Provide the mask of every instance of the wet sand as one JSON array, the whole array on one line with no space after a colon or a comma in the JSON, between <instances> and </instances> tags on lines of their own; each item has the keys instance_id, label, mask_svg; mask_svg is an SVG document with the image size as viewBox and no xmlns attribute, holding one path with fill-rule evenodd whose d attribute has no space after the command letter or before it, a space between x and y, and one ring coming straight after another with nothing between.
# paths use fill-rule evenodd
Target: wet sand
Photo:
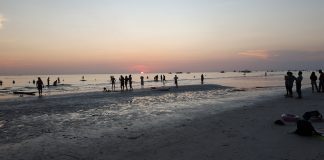
<instances>
[{"instance_id":1,"label":"wet sand","mask_svg":"<svg viewBox=\"0 0 324 160\"><path fill-rule=\"evenodd\" d=\"M203 159L247 160L256 159L303 160L324 159L324 139L319 137L301 137L291 133L296 129L296 124L288 124L284 126L278 126L273 123L283 113L292 113L300 115L307 111L318 110L323 113L324 94L312 93L308 89L304 91L304 99L299 100L278 96L266 97L260 101L222 112L207 112L187 113L183 116L175 118L174 114L158 112L156 119L138 116L136 121L121 121L112 117L106 120L92 112L84 118L74 112L81 109L89 110L85 103L74 101L63 103L57 99L45 100L35 100L28 99L21 101L15 109L10 109L15 102L8 102L1 110L1 121L6 121L1 128L0 155L0 160L19 159L58 159L62 160L67 159L114 159L135 159L142 160L159 159L163 160L178 159L190 160ZM20 115L13 118L18 118L25 122L16 126L9 131L5 127L11 123L5 120L8 115ZM59 113L55 107L43 109L42 105L56 105L61 107ZM25 111L24 106L33 101L33 110ZM65 121L63 114L74 117L78 120ZM312 124L317 128L324 128L324 122L317 122ZM30 117L27 115L32 115L34 120L29 122ZM62 114L62 108L66 108ZM10 135L5 133L10 132Z\"/></svg>"}]
</instances>

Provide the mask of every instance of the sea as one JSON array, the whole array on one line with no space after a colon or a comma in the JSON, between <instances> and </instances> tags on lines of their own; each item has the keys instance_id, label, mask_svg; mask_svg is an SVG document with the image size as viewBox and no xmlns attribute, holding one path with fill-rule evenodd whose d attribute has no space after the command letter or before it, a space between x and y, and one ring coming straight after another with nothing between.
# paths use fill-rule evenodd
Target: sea
<instances>
[{"instance_id":1,"label":"sea","mask_svg":"<svg viewBox=\"0 0 324 160\"><path fill-rule=\"evenodd\" d=\"M204 84L214 84L231 87L241 90L247 90L251 91L258 90L262 90L265 92L274 92L284 90L284 77L287 72L280 71L274 72L258 71L254 71L249 73L237 72L191 72L163 73L144 73L132 74L133 80L133 90L148 89L152 87L171 86L175 86L174 81L174 76L178 75L178 86L195 85L201 84L200 76L203 74L205 78ZM0 87L0 100L29 97L28 95L14 94L15 91L30 92L37 92L36 86L32 81L37 81L37 77L40 77L44 83L43 95L49 96L53 95L57 95L79 93L102 91L105 88L111 91L111 86L110 77L113 76L116 78L116 91L120 90L120 83L118 79L121 75L128 76L131 74L125 74L65 74L59 75L18 75L0 76L0 81L2 81L2 85ZM310 86L310 82L309 77L311 72L304 71L303 76L304 78L303 82L303 86L308 87ZM140 81L140 76L144 76L144 86L141 86ZM60 79L60 83L56 86L53 86L53 82L58 79ZM166 81L162 82L161 79L161 75L165 76ZM50 78L50 85L47 87L47 79ZM158 76L158 81L154 81L154 76ZM297 70L293 75L297 76Z\"/></svg>"}]
</instances>

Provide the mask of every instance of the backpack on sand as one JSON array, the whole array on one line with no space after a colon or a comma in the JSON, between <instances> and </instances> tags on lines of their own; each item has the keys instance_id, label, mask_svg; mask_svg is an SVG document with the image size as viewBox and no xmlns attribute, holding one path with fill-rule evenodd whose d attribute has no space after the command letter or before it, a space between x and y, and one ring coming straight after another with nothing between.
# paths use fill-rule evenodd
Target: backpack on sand
<instances>
[{"instance_id":1,"label":"backpack on sand","mask_svg":"<svg viewBox=\"0 0 324 160\"><path fill-rule=\"evenodd\" d=\"M298 120L297 123L297 131L296 129L295 133L302 136L309 136L318 135L320 134L316 132L316 131L310 122L305 120Z\"/></svg>"}]
</instances>

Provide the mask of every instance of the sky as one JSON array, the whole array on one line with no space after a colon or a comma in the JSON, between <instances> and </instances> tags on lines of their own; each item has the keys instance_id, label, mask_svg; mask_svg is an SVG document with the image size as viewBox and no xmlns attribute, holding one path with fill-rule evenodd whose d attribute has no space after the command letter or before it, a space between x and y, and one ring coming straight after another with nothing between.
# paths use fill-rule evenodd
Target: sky
<instances>
[{"instance_id":1,"label":"sky","mask_svg":"<svg viewBox=\"0 0 324 160\"><path fill-rule=\"evenodd\" d=\"M239 70L247 69L254 70L278 70L301 69L313 70L323 68L324 54L324 1L320 0L235 0L110 0L30 0L26 1L16 0L0 0L0 74L53 74L86 73L122 73L187 71L194 72L202 71Z\"/></svg>"}]
</instances>

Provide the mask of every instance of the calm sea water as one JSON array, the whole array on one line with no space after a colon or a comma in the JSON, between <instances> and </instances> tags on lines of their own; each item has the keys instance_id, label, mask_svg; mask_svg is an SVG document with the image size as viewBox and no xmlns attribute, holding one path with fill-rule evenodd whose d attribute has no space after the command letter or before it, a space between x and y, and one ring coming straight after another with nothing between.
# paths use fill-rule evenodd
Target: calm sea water
<instances>
[{"instance_id":1,"label":"calm sea water","mask_svg":"<svg viewBox=\"0 0 324 160\"><path fill-rule=\"evenodd\" d=\"M133 81L133 89L138 89L163 86L174 86L174 82L173 79L176 74L179 78L179 85L193 85L200 84L200 75L205 74L205 84L215 84L243 89L249 89L268 88L275 89L284 87L284 78L285 72L268 72L266 77L264 71L260 71L258 72L253 72L244 74L239 72L229 72L223 73L215 72L193 73L172 74L168 73L133 74L132 73ZM55 80L59 77L61 82L58 86L45 87L43 91L45 95L54 95L72 93L90 92L97 91L102 91L104 87L111 90L110 76L114 76L116 79L116 90L120 90L120 84L118 79L121 75L125 76L130 74L83 74L85 75L77 74L73 74L69 75L30 75L8 76L0 76L0 80L4 83L0 87L0 99L4 99L16 97L20 95L14 95L13 91L38 91L32 81L37 79L40 76L46 86L47 82L47 78L50 77L50 84L52 85ZM310 83L309 78L310 72L303 72L304 77L303 84L308 86ZM160 75L166 75L166 80L164 84L161 81L155 82L153 79L157 74L160 80ZM144 87L141 87L140 82L140 75L145 77L145 82ZM83 76L86 81L81 81ZM297 76L297 72L293 74ZM16 84L12 84L14 80Z\"/></svg>"}]
</instances>

